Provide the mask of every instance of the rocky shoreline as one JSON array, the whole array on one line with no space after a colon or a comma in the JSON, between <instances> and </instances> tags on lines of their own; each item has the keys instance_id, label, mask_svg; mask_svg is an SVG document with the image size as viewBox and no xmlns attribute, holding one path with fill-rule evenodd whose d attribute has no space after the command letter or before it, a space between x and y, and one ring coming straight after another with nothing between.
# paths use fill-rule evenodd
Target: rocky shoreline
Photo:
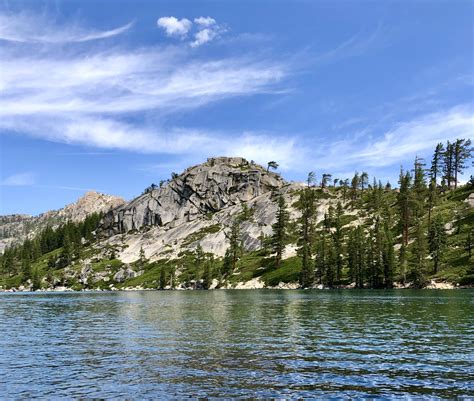
<instances>
[{"instance_id":1,"label":"rocky shoreline","mask_svg":"<svg viewBox=\"0 0 474 401\"><path fill-rule=\"evenodd\" d=\"M0 288L0 293L5 293L32 292L39 293L62 292L106 292L129 291L163 291L156 288L147 288L139 286L119 288L112 286L107 289L96 288L76 290L69 287L61 286L53 287L45 289L32 290L31 288L20 286L21 287L8 289ZM299 290L303 288L297 283L280 283L276 286L266 286L263 282L257 278L246 282L240 282L235 285L228 285L218 288L215 282L208 290L228 290L232 289L239 290L254 290L258 289L279 290ZM474 288L471 286L461 286L446 282L437 282L433 280L423 289L445 290L458 289L465 289ZM325 287L321 285L318 285L307 289L328 290L355 289L355 285L340 286L332 288ZM203 288L197 288L181 286L173 289L168 287L163 290L167 291L178 291L201 290ZM393 289L399 290L408 289L413 289L414 287L408 284L404 286L397 283Z\"/></svg>"}]
</instances>

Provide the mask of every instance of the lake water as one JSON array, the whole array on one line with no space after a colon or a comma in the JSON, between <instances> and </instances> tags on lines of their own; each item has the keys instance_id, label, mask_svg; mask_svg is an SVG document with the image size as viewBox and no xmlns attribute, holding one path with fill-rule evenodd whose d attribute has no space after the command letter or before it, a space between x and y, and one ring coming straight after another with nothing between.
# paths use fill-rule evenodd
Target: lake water
<instances>
[{"instance_id":1,"label":"lake water","mask_svg":"<svg viewBox=\"0 0 474 401\"><path fill-rule=\"evenodd\" d=\"M474 395L474 290L327 291L251 290L206 291L16 294L0 294L0 395L9 398L53 397L144 398L196 396L238 397L381 397L411 395L446 398Z\"/></svg>"}]
</instances>

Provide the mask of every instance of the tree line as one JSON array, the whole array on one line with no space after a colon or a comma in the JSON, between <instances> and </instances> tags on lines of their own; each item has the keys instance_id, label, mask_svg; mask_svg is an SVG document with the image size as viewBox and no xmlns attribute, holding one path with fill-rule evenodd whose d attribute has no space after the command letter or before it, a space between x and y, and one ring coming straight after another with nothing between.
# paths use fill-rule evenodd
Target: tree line
<instances>
[{"instance_id":1,"label":"tree line","mask_svg":"<svg viewBox=\"0 0 474 401\"><path fill-rule=\"evenodd\" d=\"M300 283L303 288L319 284L330 287L345 283L354 283L356 288L393 288L395 275L402 284L410 281L415 287L426 285L426 274L439 272L446 251L447 239L446 222L441 214L432 214L443 192L457 189L459 177L468 166L473 152L470 139L458 139L453 142L448 141L445 146L441 143L436 146L429 168L421 158L416 157L412 171L400 169L399 186L395 198L389 182L385 185L375 179L372 185L368 184L368 173L355 173L352 179L334 179L334 185L338 183L343 196L335 208L329 207L319 228L316 224L317 191L326 190L331 180L331 174L323 173L319 188L315 188L315 172L309 172L306 188L300 191L297 207L301 215L297 223L298 255L301 261ZM288 241L288 216L284 198L282 194L278 199L278 209L271 239L272 250L276 269L280 265L283 251ZM350 228L343 228L342 220L344 216L343 203L345 207L362 209L368 218ZM472 255L472 230L469 230L464 250ZM400 238L399 248L395 243L396 236ZM431 272L428 267L428 255L431 259ZM471 186L474 181L471 176Z\"/></svg>"},{"instance_id":2,"label":"tree line","mask_svg":"<svg viewBox=\"0 0 474 401\"><path fill-rule=\"evenodd\" d=\"M39 272L32 268L33 263L37 261L45 255L57 249L62 248L60 254L51 254L48 260L48 268L53 269L59 269L68 266L75 260L81 258L82 252L86 244L94 239L94 233L97 228L102 217L101 213L93 213L85 218L83 222L75 222L69 221L55 228L49 225L33 238L28 238L20 245L11 246L6 248L4 252L0 257L1 274L11 276L21 274L22 283L32 279L33 287L39 288Z\"/></svg>"}]
</instances>

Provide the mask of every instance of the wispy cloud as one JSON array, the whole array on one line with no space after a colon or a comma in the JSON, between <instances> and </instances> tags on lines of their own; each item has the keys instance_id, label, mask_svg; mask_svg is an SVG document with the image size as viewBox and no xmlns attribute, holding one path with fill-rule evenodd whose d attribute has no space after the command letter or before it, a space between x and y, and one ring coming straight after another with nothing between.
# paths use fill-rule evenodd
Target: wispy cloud
<instances>
[{"instance_id":1,"label":"wispy cloud","mask_svg":"<svg viewBox=\"0 0 474 401\"><path fill-rule=\"evenodd\" d=\"M314 155L314 160L316 167L338 170L344 170L351 166L358 166L358 168L381 167L397 165L404 161L412 159L416 156L430 155L437 143L458 138L469 138L474 139L474 116L473 105L461 105L432 113L427 113L409 120L400 121L394 124L383 132L375 133L370 130L364 130L356 135L332 142L330 145L322 147Z\"/></svg>"},{"instance_id":2,"label":"wispy cloud","mask_svg":"<svg viewBox=\"0 0 474 401\"><path fill-rule=\"evenodd\" d=\"M164 47L150 46L132 50L115 45L106 51L93 47L70 47L66 50L43 44L41 52L10 44L0 49L2 72L0 76L0 131L24 134L48 140L89 146L104 149L115 149L150 153L181 154L195 153L198 148L202 154L227 154L240 148L231 146L240 143L241 150L253 156L258 148L268 154L260 135L240 135L240 140L236 140L237 133L222 132L182 128L160 122L166 115L168 121L173 114L186 110L199 108L210 103L237 97L266 93L277 93L285 89L282 85L290 73L289 64L257 56L248 57L204 58L196 56L188 47ZM217 29L215 21L208 16L195 19L198 32L208 28ZM146 125L144 116L152 112L155 118ZM274 147L287 153L286 139L283 145ZM255 149L251 151L251 140L255 140ZM161 25L171 26L169 19ZM181 32L175 26L170 32Z\"/></svg>"},{"instance_id":3,"label":"wispy cloud","mask_svg":"<svg viewBox=\"0 0 474 401\"><path fill-rule=\"evenodd\" d=\"M319 53L312 61L313 64L321 64L332 63L346 58L359 56L362 55L377 45L385 44L385 37L383 29L384 27L380 21L376 28L369 32L360 32L353 35L332 49Z\"/></svg>"},{"instance_id":4,"label":"wispy cloud","mask_svg":"<svg viewBox=\"0 0 474 401\"><path fill-rule=\"evenodd\" d=\"M2 180L1 183L2 186L31 186L35 184L36 178L35 174L30 172L23 172L25 173L20 173L14 174Z\"/></svg>"},{"instance_id":5,"label":"wispy cloud","mask_svg":"<svg viewBox=\"0 0 474 401\"><path fill-rule=\"evenodd\" d=\"M109 30L102 31L84 28L77 25L58 25L49 17L45 15L34 15L26 13L0 15L0 40L11 42L24 43L32 43L55 44L86 42L101 39L109 38L124 33L132 27L133 21L122 26Z\"/></svg>"}]
</instances>

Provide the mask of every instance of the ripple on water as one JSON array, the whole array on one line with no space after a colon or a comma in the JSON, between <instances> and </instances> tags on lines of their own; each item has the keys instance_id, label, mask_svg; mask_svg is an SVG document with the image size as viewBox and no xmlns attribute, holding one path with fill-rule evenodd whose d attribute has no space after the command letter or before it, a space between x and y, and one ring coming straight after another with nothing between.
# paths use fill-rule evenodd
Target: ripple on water
<instances>
[{"instance_id":1,"label":"ripple on water","mask_svg":"<svg viewBox=\"0 0 474 401\"><path fill-rule=\"evenodd\" d=\"M474 342L473 291L255 291L93 293L81 294L0 294L0 393L8 398L59 397L108 398L208 396L215 397L330 397L377 398L415 396L450 398L458 396L474 396L473 376Z\"/></svg>"}]
</instances>

